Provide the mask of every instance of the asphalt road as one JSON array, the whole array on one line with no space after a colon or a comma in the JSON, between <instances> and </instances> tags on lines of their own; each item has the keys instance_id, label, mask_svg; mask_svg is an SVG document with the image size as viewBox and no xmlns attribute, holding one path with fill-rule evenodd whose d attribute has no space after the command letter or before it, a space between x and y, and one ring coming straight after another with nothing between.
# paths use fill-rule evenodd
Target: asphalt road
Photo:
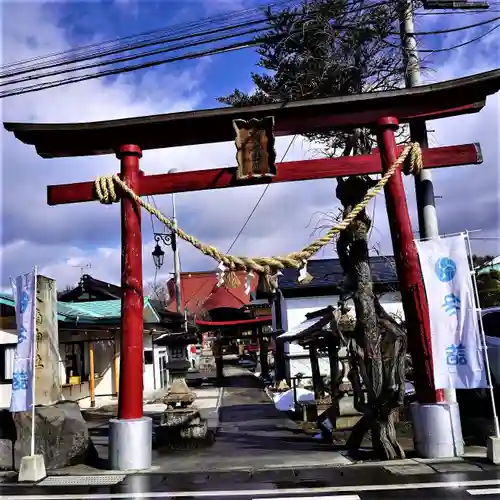
<instances>
[{"instance_id":1,"label":"asphalt road","mask_svg":"<svg viewBox=\"0 0 500 500\"><path fill-rule=\"evenodd\" d=\"M212 500L216 499L261 500L307 500L315 498L326 500L386 500L396 499L415 500L448 499L459 500L476 498L487 500L500 499L500 471L485 471L469 473L458 473L403 476L388 475L378 466L352 466L348 468L335 468L292 470L258 471L251 475L236 472L220 473L160 474L144 474L124 476L101 475L100 484L88 485L69 484L76 481L84 481L85 477L52 477L36 485L0 484L0 498L12 500L41 500L167 499ZM97 476L86 478L87 482L97 481Z\"/></svg>"}]
</instances>

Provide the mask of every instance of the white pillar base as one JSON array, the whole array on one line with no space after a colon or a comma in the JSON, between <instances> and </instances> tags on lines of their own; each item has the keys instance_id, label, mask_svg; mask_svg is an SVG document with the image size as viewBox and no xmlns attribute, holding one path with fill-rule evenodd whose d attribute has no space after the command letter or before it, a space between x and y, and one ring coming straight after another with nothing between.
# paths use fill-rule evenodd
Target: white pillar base
<instances>
[{"instance_id":1,"label":"white pillar base","mask_svg":"<svg viewBox=\"0 0 500 500\"><path fill-rule=\"evenodd\" d=\"M46 470L43 455L34 455L30 456L26 456L21 458L20 467L18 477L18 482L38 482L46 477Z\"/></svg>"},{"instance_id":2,"label":"white pillar base","mask_svg":"<svg viewBox=\"0 0 500 500\"><path fill-rule=\"evenodd\" d=\"M500 464L500 438L492 436L489 436L487 443L487 456L488 460L497 465Z\"/></svg>"},{"instance_id":3,"label":"white pillar base","mask_svg":"<svg viewBox=\"0 0 500 500\"><path fill-rule=\"evenodd\" d=\"M143 417L139 419L111 419L109 422L109 465L111 470L115 470L128 471L150 469L152 462L152 419L148 417Z\"/></svg>"},{"instance_id":4,"label":"white pillar base","mask_svg":"<svg viewBox=\"0 0 500 500\"><path fill-rule=\"evenodd\" d=\"M445 403L426 404L414 403L411 404L411 412L413 424L414 445L417 453L421 458L447 458L460 456L464 454L464 445L461 427L459 408L457 403Z\"/></svg>"}]
</instances>

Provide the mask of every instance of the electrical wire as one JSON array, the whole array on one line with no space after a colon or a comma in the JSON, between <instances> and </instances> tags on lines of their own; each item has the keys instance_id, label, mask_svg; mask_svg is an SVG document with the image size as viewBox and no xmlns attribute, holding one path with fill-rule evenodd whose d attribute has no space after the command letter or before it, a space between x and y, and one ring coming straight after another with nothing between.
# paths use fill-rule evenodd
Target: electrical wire
<instances>
[{"instance_id":1,"label":"electrical wire","mask_svg":"<svg viewBox=\"0 0 500 500\"><path fill-rule=\"evenodd\" d=\"M178 35L172 38L151 40L133 45L128 45L103 52L102 50L88 54L84 53L77 58L59 60L44 66L36 66L0 73L0 78L7 78L45 69L49 69L110 55L134 49L188 39L205 35L218 33L252 25L266 23L266 27L247 32L249 33L269 30L268 21L277 17L270 18L264 17L259 19L247 20L241 23L209 30L202 32L184 34L182 37ZM184 48L184 46L180 46L175 48L170 48L147 52L120 59L114 59L109 61L59 71L35 76L27 79L37 79L78 70L87 69L100 66L149 56L168 51ZM345 13L348 14L369 8L373 8L390 3L386 0L381 2L372 4L361 8L353 9ZM355 30L366 29L361 26L354 26L332 25L332 29L347 30ZM20 83L27 80L16 80L9 82L3 84L5 85ZM273 6L289 2L290 0L284 0L269 5ZM239 36L247 33L243 32L233 36ZM196 43L185 45L190 46L196 45ZM209 43L208 39L202 43ZM103 42L104 45L111 42Z\"/></svg>"},{"instance_id":2,"label":"electrical wire","mask_svg":"<svg viewBox=\"0 0 500 500\"><path fill-rule=\"evenodd\" d=\"M194 42L137 54L126 57L114 59L107 61L69 68L67 69L26 78L26 80L56 75L73 71L77 71L114 63L127 61L164 52L197 45L198 44L211 42L211 40L201 42ZM187 40L192 38L215 34L252 25L265 23L264 18L259 20L249 21L227 27L209 30L199 33L191 33L183 36L179 36L157 41L135 45L133 50L141 48L178 41ZM11 77L20 75L43 69L50 69L59 67L64 65L77 63L123 52L128 51L128 48L124 49L120 48L97 56L87 56L74 59L68 62L60 62L40 68L30 69L25 69L5 74L0 74L0 78ZM231 37L261 32L269 29L267 26L259 29L248 30L237 34L216 38L213 41L223 40ZM9 83L17 83L24 80L17 80Z\"/></svg>"},{"instance_id":3,"label":"electrical wire","mask_svg":"<svg viewBox=\"0 0 500 500\"><path fill-rule=\"evenodd\" d=\"M241 42L219 48L196 52L193 52L183 55L121 68L118 68L97 73L68 78L58 81L44 83L0 92L0 98L9 97L58 87L72 83L76 83L113 75L131 72L141 69L149 68L169 63L199 58L251 47L258 45L261 42L250 40L249 41Z\"/></svg>"},{"instance_id":4,"label":"electrical wire","mask_svg":"<svg viewBox=\"0 0 500 500\"><path fill-rule=\"evenodd\" d=\"M185 32L187 27L200 27L206 25L207 21L212 23L216 20L225 20L229 19L234 23L235 19L244 17L257 12L262 15L262 6L252 8L234 12L230 12L215 18L207 18L204 20L174 27L168 27L155 30L137 35L128 36L111 41L94 44L46 56L42 56L3 66L5 68L20 66L28 62L44 60L61 55L72 53L81 54L77 57L72 59L59 59L49 64L49 66L36 66L20 71L8 72L3 76L13 76L22 72L33 71L41 69L46 69L57 66L61 64L69 64L83 61L90 58L102 57L108 55L136 48L163 43L196 36L200 36L204 33L189 33L181 37L177 36L171 39L158 39L143 38L147 35L151 38L151 34L164 33L162 34L175 32L178 36L180 32ZM281 0L265 5L269 8L283 6L291 3L291 0ZM257 20L247 20L241 26L248 26L255 22L263 23L269 21L269 18L265 17ZM116 42L122 40L132 39L138 38L136 45L132 44L121 46ZM390 3L390 1L385 0L367 7L370 8ZM87 53L83 50L86 48L94 48L101 47L98 51ZM101 49L109 45L113 47L106 52ZM361 9L354 9L348 13L366 9L366 6ZM223 29L230 29L234 27L233 25Z\"/></svg>"},{"instance_id":5,"label":"electrical wire","mask_svg":"<svg viewBox=\"0 0 500 500\"><path fill-rule=\"evenodd\" d=\"M269 29L268 24L266 26L218 37L160 49L128 56L76 67L69 68L52 72L39 74L7 82L1 83L2 86L15 84L51 76L56 76L70 72L79 71L132 60L199 45L250 34L255 34ZM191 33L186 35L144 43L135 46L134 49L143 48L149 46L190 39L196 37L201 37L206 35L210 35L268 22L266 18L250 21L225 27L208 30L200 33ZM461 31L470 29L484 25L500 20L500 16L473 24L449 29L418 32L414 34L421 36L443 34ZM42 69L47 69L56 68L66 64L72 64L96 58L98 56L86 56L71 60L70 62L62 62L39 68L22 70L8 73L0 74L0 78L17 76ZM366 29L365 26L332 25L332 29L345 30L357 30ZM122 52L129 49L116 49L102 54L99 57L105 56ZM390 32L389 34L397 35L400 32Z\"/></svg>"},{"instance_id":6,"label":"electrical wire","mask_svg":"<svg viewBox=\"0 0 500 500\"><path fill-rule=\"evenodd\" d=\"M65 85L116 74L134 71L163 64L206 56L255 46L262 42L264 38L255 38L251 40L236 43L228 46L196 52L170 58L147 62L141 64L116 68L86 75L75 76L64 79L0 92L0 98L48 89ZM114 63L127 61L143 57L202 44L210 43L261 31L266 28L256 28L256 29L231 34L216 38L193 42L179 46L169 47L143 54L134 55L109 61L103 61L89 65L38 75L30 76L24 79L1 83L0 86L6 86L31 80L53 76L78 70L88 69ZM497 17L473 24L449 29L415 33L415 35L431 35L442 34L460 31L482 26L500 19ZM476 38L455 46L441 49L421 49L421 52L443 52L462 47L479 40L496 29L499 25ZM339 29L366 29L359 26L339 26ZM395 49L400 47L386 40L381 40ZM268 36L264 40L269 41Z\"/></svg>"},{"instance_id":7,"label":"electrical wire","mask_svg":"<svg viewBox=\"0 0 500 500\"><path fill-rule=\"evenodd\" d=\"M123 46L116 46L116 40L85 46L88 48L101 47L97 52L86 53L81 49L73 49L66 52L69 53L80 51L80 56L72 59L60 59L48 65L29 68L7 72L0 73L0 77L10 77L44 69L48 69L65 65L114 54L134 49L197 37L207 34L211 34L249 25L265 23L269 19L265 18L254 20L247 20L243 23L226 27L221 27L203 32L193 33L189 33L179 36L179 30L184 33L187 28L198 26L211 22L217 19L224 20L229 16L234 21L234 17L243 17L252 13L260 11L258 8L254 8L226 14L217 18L210 18L179 27L176 29L177 36L165 39L159 38L151 40L143 37L153 34L172 32L177 27L163 28L141 34L121 38L117 41L139 38L139 41L135 44L130 44ZM475 25L471 25L447 30L415 33L418 35L431 35L441 33L447 33L467 29L494 21L496 19L491 19ZM381 2L372 4L345 12L347 14L391 3L386 0ZM270 7L274 7L285 4L290 3L290 0L283 0L267 5ZM103 52L102 48L111 44L115 44L115 47ZM19 66L24 63L11 63L3 68ZM37 58L26 61L49 59L52 56L46 56ZM356 29L356 27L345 27L342 29ZM143 54L143 56L154 55L152 54ZM138 55L132 58L142 57ZM53 76L51 74L44 76ZM57 55L65 53L57 53Z\"/></svg>"},{"instance_id":8,"label":"electrical wire","mask_svg":"<svg viewBox=\"0 0 500 500\"><path fill-rule=\"evenodd\" d=\"M83 65L73 68L62 69L46 73L31 75L11 81L4 82L0 82L0 86L4 86L16 84L48 77L90 69L118 63L126 62L142 58L192 47L239 37L245 35L255 34L269 29L264 27L229 34L205 40L191 42L155 50L114 59L107 61L101 61L90 64Z\"/></svg>"},{"instance_id":9,"label":"electrical wire","mask_svg":"<svg viewBox=\"0 0 500 500\"><path fill-rule=\"evenodd\" d=\"M257 46L264 40L256 38L254 39L236 43L229 45L203 51L193 52L165 59L157 60L129 66L111 69L88 75L75 76L56 81L47 82L30 86L12 89L0 92L0 98L9 97L43 90L103 77L113 75L135 71L141 69L150 68L164 64L203 57ZM461 44L446 48L440 49L420 49L420 52L432 53L450 51L473 43L483 38L498 28L500 23L487 32L475 38ZM386 40L380 40L387 45L398 49L401 47ZM269 41L268 37L265 41Z\"/></svg>"},{"instance_id":10,"label":"electrical wire","mask_svg":"<svg viewBox=\"0 0 500 500\"><path fill-rule=\"evenodd\" d=\"M110 46L109 50L115 50L120 47L121 42L127 40L137 39L137 43L143 43L151 38L152 35L158 36L160 34L176 33L178 35L188 29L199 29L216 22L231 20L233 22L238 18L243 18L248 15L257 13L262 14L260 7L254 7L252 8L229 12L218 16L202 18L201 20L161 28L138 34L121 37L108 41L95 43L60 52L54 53L44 56L40 56L12 63L2 66L2 68L10 68L37 61L41 61L59 56L74 54L79 54L81 58L85 53L85 49L100 49L96 52L90 52L86 55L94 55L98 58L104 47ZM271 7L276 7L285 4L290 3L290 0L280 0L267 4ZM122 47L127 50L134 45L130 43ZM65 60L60 58L55 61Z\"/></svg>"},{"instance_id":11,"label":"electrical wire","mask_svg":"<svg viewBox=\"0 0 500 500\"><path fill-rule=\"evenodd\" d=\"M465 42L448 47L444 48L436 49L425 49L419 48L418 51L420 53L438 53L447 52L458 49L476 42L484 38L493 32L500 27L500 23L495 26L489 30L476 37ZM399 45L393 44L385 40L380 40L384 43L392 47L397 48L401 48ZM401 49L406 50L404 47Z\"/></svg>"}]
</instances>

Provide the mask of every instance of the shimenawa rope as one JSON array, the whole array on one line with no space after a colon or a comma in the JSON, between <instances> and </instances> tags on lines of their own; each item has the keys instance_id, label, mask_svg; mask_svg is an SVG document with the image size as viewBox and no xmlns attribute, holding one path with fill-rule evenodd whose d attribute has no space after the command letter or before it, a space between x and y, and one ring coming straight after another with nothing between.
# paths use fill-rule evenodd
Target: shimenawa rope
<instances>
[{"instance_id":1,"label":"shimenawa rope","mask_svg":"<svg viewBox=\"0 0 500 500\"><path fill-rule=\"evenodd\" d=\"M157 209L138 196L117 174L98 177L95 182L95 189L99 202L106 204L110 204L120 201L115 189L115 184L119 186L123 192L127 194L151 214L155 216L180 238L189 243L206 255L223 264L230 272L225 281L228 286L239 286L239 280L234 271L240 270L247 271L253 271L268 277L272 274L287 267L294 268L303 268L309 259L323 247L330 242L334 235L347 228L366 207L370 201L382 190L399 166L404 164L404 174L417 174L422 168L422 153L419 143L409 143L404 149L396 160L373 188L368 191L362 201L339 223L332 227L321 237L315 240L300 251L290 253L284 256L262 257L247 257L237 256L221 253L216 247L206 244L191 236L175 225L173 221L165 216Z\"/></svg>"}]
</instances>

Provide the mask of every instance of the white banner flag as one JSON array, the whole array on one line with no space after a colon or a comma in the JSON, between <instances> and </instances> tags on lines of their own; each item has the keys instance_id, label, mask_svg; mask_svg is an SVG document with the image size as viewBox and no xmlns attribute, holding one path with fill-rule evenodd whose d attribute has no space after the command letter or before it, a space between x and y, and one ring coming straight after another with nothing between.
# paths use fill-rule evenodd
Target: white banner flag
<instances>
[{"instance_id":1,"label":"white banner flag","mask_svg":"<svg viewBox=\"0 0 500 500\"><path fill-rule=\"evenodd\" d=\"M429 306L435 386L438 389L463 389L487 387L487 383L479 323L474 298L474 292L465 239L465 235L416 242Z\"/></svg>"},{"instance_id":2,"label":"white banner flag","mask_svg":"<svg viewBox=\"0 0 500 500\"><path fill-rule=\"evenodd\" d=\"M16 318L18 337L18 342L15 353L12 380L12 391L10 412L19 412L26 411L32 407L33 403L33 381L35 367L34 358L36 327L35 321L36 305L36 272L33 270L32 272L18 276L15 280L11 280L12 289L16 305Z\"/></svg>"}]
</instances>

